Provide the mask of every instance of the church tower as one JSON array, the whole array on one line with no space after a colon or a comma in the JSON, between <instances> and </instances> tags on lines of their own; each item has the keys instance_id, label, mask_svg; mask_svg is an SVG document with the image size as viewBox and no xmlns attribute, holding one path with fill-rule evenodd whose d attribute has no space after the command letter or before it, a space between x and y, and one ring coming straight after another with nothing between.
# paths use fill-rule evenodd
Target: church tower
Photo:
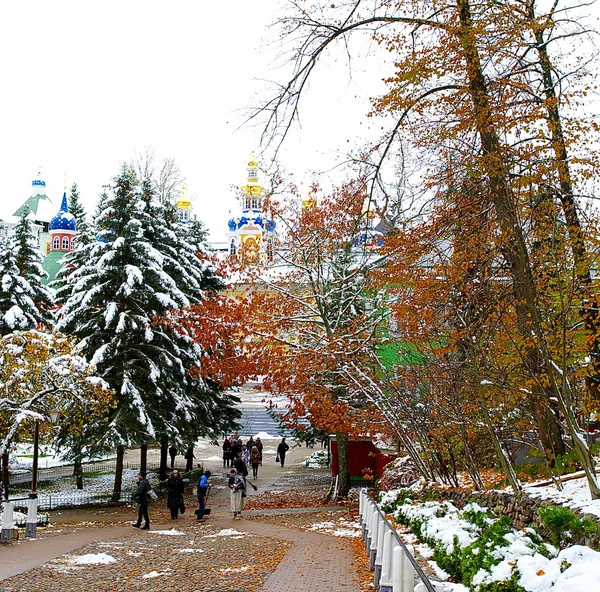
<instances>
[{"instance_id":1,"label":"church tower","mask_svg":"<svg viewBox=\"0 0 600 592\"><path fill-rule=\"evenodd\" d=\"M66 190L63 194L60 210L51 220L49 224L50 241L49 242L49 252L43 261L42 266L49 276L43 283L48 283L55 279L55 277L61 266L60 261L65 254L75 249L76 223L76 219L69 211Z\"/></svg>"},{"instance_id":2,"label":"church tower","mask_svg":"<svg viewBox=\"0 0 600 592\"><path fill-rule=\"evenodd\" d=\"M253 156L247 166L248 175L246 184L242 188L241 204L242 208L241 214L228 221L229 231L226 235L228 239L230 256L236 256L242 259L244 263L250 264L265 263L273 260L275 222L266 218L263 212L265 193L264 188L258 183L258 163Z\"/></svg>"}]
</instances>

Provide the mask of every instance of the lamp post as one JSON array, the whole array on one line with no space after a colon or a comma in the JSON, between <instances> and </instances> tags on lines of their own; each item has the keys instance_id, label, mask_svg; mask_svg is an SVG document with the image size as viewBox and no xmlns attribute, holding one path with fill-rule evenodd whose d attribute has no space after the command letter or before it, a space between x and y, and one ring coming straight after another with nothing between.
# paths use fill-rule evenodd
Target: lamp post
<instances>
[{"instance_id":1,"label":"lamp post","mask_svg":"<svg viewBox=\"0 0 600 592\"><path fill-rule=\"evenodd\" d=\"M34 439L33 461L32 472L32 477L31 492L28 496L33 499L37 498L38 468L39 446L39 430L40 420L39 418L35 420ZM49 412L50 420L53 425L57 424L59 413L56 409Z\"/></svg>"}]
</instances>

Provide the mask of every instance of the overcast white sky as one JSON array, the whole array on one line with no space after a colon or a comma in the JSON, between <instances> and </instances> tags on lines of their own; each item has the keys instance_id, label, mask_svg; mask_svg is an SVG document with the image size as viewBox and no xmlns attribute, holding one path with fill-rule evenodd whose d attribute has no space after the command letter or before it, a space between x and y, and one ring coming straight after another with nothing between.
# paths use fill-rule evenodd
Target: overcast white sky
<instances>
[{"instance_id":1,"label":"overcast white sky","mask_svg":"<svg viewBox=\"0 0 600 592\"><path fill-rule=\"evenodd\" d=\"M279 0L229 0L225 3L196 0L161 1L153 0L107 0L100 2L75 0L3 2L0 11L0 175L2 182L0 217L8 217L31 194L31 183L40 165L49 197L59 205L66 175L67 187L77 181L88 212L92 212L102 186L118 173L120 161L132 159L134 152L151 146L159 157L175 157L187 181L188 195L195 196L195 210L210 228L212 240L223 240L229 211L237 208L230 186L243 184L250 152L258 147L260 129L246 127L236 132L247 111L265 92L265 80L284 79L274 66L281 61L276 31L267 27L281 15ZM348 147L345 140L353 110L364 114L366 104L353 102L359 91L355 78L349 85L346 71L323 69L312 83L312 102L305 104L305 128L286 148L284 164L300 178L306 169L325 167L336 158L336 146ZM337 95L332 95L326 84L332 75L339 77ZM338 107L324 114L320 104L328 101Z\"/></svg>"},{"instance_id":2,"label":"overcast white sky","mask_svg":"<svg viewBox=\"0 0 600 592\"><path fill-rule=\"evenodd\" d=\"M205 0L86 0L24 0L0 3L0 180L0 217L9 217L31 193L31 182L41 165L49 197L59 206L66 171L66 187L77 181L87 210L91 213L103 186L118 173L120 163L148 147L154 150L158 158L174 157L187 180L188 194L193 197L196 214L209 226L212 240L224 240L230 210L236 212L238 207L231 186L244 184L250 151L258 148L260 128L246 126L237 131L251 107L267 96L266 80L285 82L284 57L276 29L268 27L284 14L283 0L209 2ZM353 35L352 55L373 60L355 60L351 78L341 52L314 71L310 88L301 105L303 128L286 142L281 164L299 181L311 183L311 170L326 170L342 159L344 151L362 144L365 136L379 133L372 119L368 130L364 116L368 109L367 98L383 90L381 54L370 53L370 40ZM597 16L599 4L588 10Z\"/></svg>"}]
</instances>

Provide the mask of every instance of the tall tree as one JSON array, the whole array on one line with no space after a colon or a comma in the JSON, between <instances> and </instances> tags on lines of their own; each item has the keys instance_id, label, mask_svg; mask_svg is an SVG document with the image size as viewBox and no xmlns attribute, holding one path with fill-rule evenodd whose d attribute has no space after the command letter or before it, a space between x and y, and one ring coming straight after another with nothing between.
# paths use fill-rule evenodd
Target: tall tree
<instances>
[{"instance_id":1,"label":"tall tree","mask_svg":"<svg viewBox=\"0 0 600 592\"><path fill-rule=\"evenodd\" d=\"M301 37L293 76L277 96L263 108L268 112L270 129L286 132L293 117L297 116L299 100L313 71L332 43L366 29L385 50L394 54L394 72L387 78L388 92L375 100L372 115L392 116L396 121L377 146L379 163L374 170L374 181L378 180L382 164L390 154L398 137L434 154L439 164L424 180L426 186L439 195L447 188L460 188L465 178L470 178L471 191L483 197L483 210L493 212L498 236L497 251L506 263L510 275L522 363L533 384L530 396L544 449L551 463L564 448L558 413L574 443L594 497L600 494L592 459L580 434L574 414L571 388L553 357L543 329L542 309L532 268L527 230L522 221L524 188L530 183L543 186L548 161L549 144L543 140L548 120L547 113L540 113L540 104L533 91L525 101L524 97L531 89L531 68L519 59L530 52L532 39L520 36L525 26L531 30L531 19L526 23L511 4L473 3L467 0L439 5L417 0L408 5L396 2L384 2L365 7L360 1L328 6L293 4L298 13L283 22L290 32Z\"/></svg>"},{"instance_id":2,"label":"tall tree","mask_svg":"<svg viewBox=\"0 0 600 592\"><path fill-rule=\"evenodd\" d=\"M0 335L5 335L16 330L25 330L35 328L39 325L44 325L48 319L46 311L38 306L40 291L35 289L35 278L33 278L34 286L32 286L28 278L22 275L17 264L17 248L14 240L0 241L0 275L2 279L0 283ZM45 304L46 300L41 300L41 307Z\"/></svg>"},{"instance_id":3,"label":"tall tree","mask_svg":"<svg viewBox=\"0 0 600 592\"><path fill-rule=\"evenodd\" d=\"M347 451L347 436L372 432L373 418L366 407L352 397L345 369L350 360L364 359L364 349L370 347L382 318L380 294L368 294L369 273L382 261L367 229L368 223L363 211L366 196L364 184L358 181L346 184L332 195L323 198L320 203L308 202L300 209L299 199L273 208L273 214L282 225L282 240L277 249L278 266L269 272L258 276L258 285L265 285L249 294L252 317L256 322L256 338L252 341L266 387L286 394L290 400L291 415L296 418L310 416L311 425L336 433L339 467L338 495L347 496L350 485Z\"/></svg>"},{"instance_id":4,"label":"tall tree","mask_svg":"<svg viewBox=\"0 0 600 592\"><path fill-rule=\"evenodd\" d=\"M13 241L15 257L15 262L21 275L27 280L32 291L32 296L35 304L46 323L50 320L50 310L53 305L53 297L49 289L42 283L42 279L48 277L42 266L42 256L38 245L32 231L31 224L25 212L16 226Z\"/></svg>"},{"instance_id":5,"label":"tall tree","mask_svg":"<svg viewBox=\"0 0 600 592\"><path fill-rule=\"evenodd\" d=\"M60 328L81 338L85 354L98 368L99 373L117 393L118 406L109 420L121 455L125 445L166 437L179 443L188 443L205 424L200 401L213 400L205 384L188 376L187 370L199 363L200 350L187 335L178 332L160 321L179 309L190 304L190 300L171 274L176 270L183 274L178 279L185 289L189 288L193 270L182 269L180 261L172 258L172 253L159 250L162 238L168 231L164 217L157 217L152 202L151 191L146 183L140 188L134 173L124 166L115 181L115 193L105 201L97 219L97 242L82 246L83 264L70 274L71 294L61 310ZM115 482L115 496L120 492L120 483Z\"/></svg>"}]
</instances>

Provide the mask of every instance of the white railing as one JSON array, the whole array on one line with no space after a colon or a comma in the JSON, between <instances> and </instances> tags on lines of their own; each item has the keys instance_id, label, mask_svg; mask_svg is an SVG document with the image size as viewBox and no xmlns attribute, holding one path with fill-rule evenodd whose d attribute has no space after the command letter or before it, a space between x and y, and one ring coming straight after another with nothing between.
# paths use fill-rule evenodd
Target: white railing
<instances>
[{"instance_id":1,"label":"white railing","mask_svg":"<svg viewBox=\"0 0 600 592\"><path fill-rule=\"evenodd\" d=\"M374 573L374 587L381 592L436 592L436 588L429 580L415 560L413 546L405 544L374 500L368 494L364 488L360 493L359 504L361 531L369 560L369 567ZM415 586L415 578L421 579Z\"/></svg>"}]
</instances>

